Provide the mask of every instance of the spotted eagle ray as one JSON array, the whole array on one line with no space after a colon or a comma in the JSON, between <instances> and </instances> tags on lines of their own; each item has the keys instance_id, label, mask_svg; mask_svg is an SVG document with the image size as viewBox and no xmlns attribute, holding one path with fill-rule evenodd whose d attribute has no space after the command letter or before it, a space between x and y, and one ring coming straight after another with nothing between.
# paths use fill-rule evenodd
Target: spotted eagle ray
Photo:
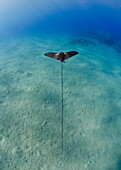
<instances>
[{"instance_id":1,"label":"spotted eagle ray","mask_svg":"<svg viewBox=\"0 0 121 170\"><path fill-rule=\"evenodd\" d=\"M78 54L78 52L74 51L68 51L70 52L65 52L55 53L51 52L43 54L45 55L52 58L59 60L61 62L65 62L65 60L73 56Z\"/></svg>"},{"instance_id":2,"label":"spotted eagle ray","mask_svg":"<svg viewBox=\"0 0 121 170\"><path fill-rule=\"evenodd\" d=\"M63 133L63 129L64 125L63 118L64 117L63 114L63 63L65 63L65 59L66 60L71 57L78 54L78 52L74 51L70 51L68 52L61 52L57 53L51 52L45 53L44 55L49 57L52 58L59 60L60 63L61 61L61 90L62 94L61 97L61 101L62 105L61 103L62 115L62 121L61 119L62 123L61 121L62 125L62 151L63 149L63 137L64 137Z\"/></svg>"}]
</instances>

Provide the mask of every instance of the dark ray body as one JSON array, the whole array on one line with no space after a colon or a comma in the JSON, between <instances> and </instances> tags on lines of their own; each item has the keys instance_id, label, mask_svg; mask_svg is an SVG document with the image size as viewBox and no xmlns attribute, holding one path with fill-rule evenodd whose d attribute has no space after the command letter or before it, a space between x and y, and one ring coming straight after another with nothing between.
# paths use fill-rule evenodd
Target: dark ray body
<instances>
[{"instance_id":1,"label":"dark ray body","mask_svg":"<svg viewBox=\"0 0 121 170\"><path fill-rule=\"evenodd\" d=\"M68 51L70 52L66 52L54 53L53 52L45 53L44 55L58 60L61 62L63 62L67 59L73 56L78 54L78 52L74 51Z\"/></svg>"}]
</instances>

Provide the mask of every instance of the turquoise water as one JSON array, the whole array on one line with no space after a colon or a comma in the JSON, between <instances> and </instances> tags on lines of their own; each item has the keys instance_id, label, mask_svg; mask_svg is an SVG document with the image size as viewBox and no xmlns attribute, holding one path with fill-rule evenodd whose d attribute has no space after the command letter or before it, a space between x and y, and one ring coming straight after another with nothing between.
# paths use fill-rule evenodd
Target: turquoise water
<instances>
[{"instance_id":1,"label":"turquoise water","mask_svg":"<svg viewBox=\"0 0 121 170\"><path fill-rule=\"evenodd\" d=\"M29 4L23 1L16 3L9 4L10 8L5 3L0 17L8 16L9 21L1 19L0 58L0 169L3 170L64 170L121 170L121 164L121 92L120 88L121 82L121 51L120 30L121 26L120 21L120 3L115 4L112 0L106 4L103 0L98 3L94 1L82 3L78 1L71 1L71 3L62 1L52 1L52 3L45 1L40 2L31 0ZM63 65L63 151L62 148L62 109L61 64L56 60L44 56L44 53L49 52L71 51L72 50L78 51L79 54L67 60ZM11 9L15 10L11 14ZM25 10L28 9L28 14ZM54 9L53 13L51 9Z\"/></svg>"}]
</instances>

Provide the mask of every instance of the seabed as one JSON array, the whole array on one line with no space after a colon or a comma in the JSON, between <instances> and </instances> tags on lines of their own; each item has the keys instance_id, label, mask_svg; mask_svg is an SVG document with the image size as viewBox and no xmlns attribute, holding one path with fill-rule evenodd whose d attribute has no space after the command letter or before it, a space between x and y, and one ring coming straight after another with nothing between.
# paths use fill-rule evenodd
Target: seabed
<instances>
[{"instance_id":1,"label":"seabed","mask_svg":"<svg viewBox=\"0 0 121 170\"><path fill-rule=\"evenodd\" d=\"M94 36L85 35L62 36L45 36L35 35L18 37L1 42L0 47L0 149L1 170L110 170L120 170L121 166L121 80L121 45L109 36L102 34ZM70 51L75 49L79 54L67 60L63 64L64 68L63 101L64 127L63 151L62 152L61 115L61 64L56 60L45 57L43 53L50 52Z\"/></svg>"}]
</instances>

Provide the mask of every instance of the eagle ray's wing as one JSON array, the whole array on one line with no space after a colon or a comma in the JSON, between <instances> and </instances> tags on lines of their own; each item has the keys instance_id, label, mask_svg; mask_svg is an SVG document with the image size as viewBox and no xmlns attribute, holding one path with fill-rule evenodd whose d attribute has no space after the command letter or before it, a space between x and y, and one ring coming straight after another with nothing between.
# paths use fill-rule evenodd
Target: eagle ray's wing
<instances>
[{"instance_id":1,"label":"eagle ray's wing","mask_svg":"<svg viewBox=\"0 0 121 170\"><path fill-rule=\"evenodd\" d=\"M45 53L44 55L49 57L52 58L59 60L58 55L58 53L48 52L50 53Z\"/></svg>"},{"instance_id":2,"label":"eagle ray's wing","mask_svg":"<svg viewBox=\"0 0 121 170\"><path fill-rule=\"evenodd\" d=\"M73 56L78 54L78 52L74 51L68 51L70 52L66 52L66 57L64 58L65 60Z\"/></svg>"}]
</instances>

